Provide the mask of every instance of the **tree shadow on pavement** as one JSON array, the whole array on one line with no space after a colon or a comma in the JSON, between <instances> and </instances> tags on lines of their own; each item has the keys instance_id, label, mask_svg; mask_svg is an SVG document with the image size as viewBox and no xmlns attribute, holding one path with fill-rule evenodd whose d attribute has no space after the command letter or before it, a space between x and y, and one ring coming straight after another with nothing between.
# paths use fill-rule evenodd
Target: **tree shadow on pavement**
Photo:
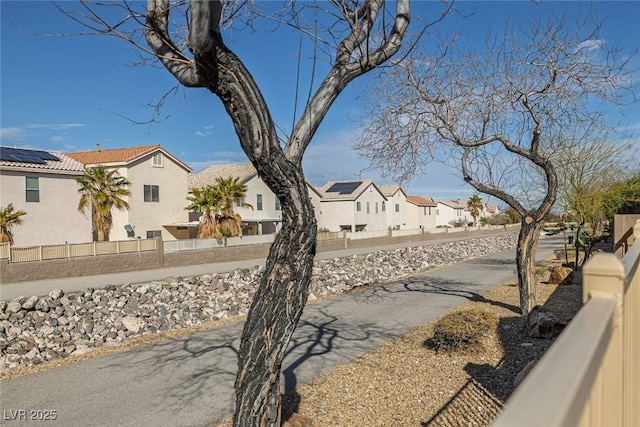
<instances>
[{"instance_id":1,"label":"tree shadow on pavement","mask_svg":"<svg viewBox=\"0 0 640 427\"><path fill-rule=\"evenodd\" d=\"M101 369L119 370L131 369L131 380L142 384L150 378L159 376L168 379L161 390L154 390L157 400L155 404L175 410L186 410L191 405L207 404L212 410L212 423L218 422L232 415L235 398L234 383L237 370L237 357L242 325L231 325L226 327L197 332L186 336L168 339L164 341L113 355L110 363ZM301 320L285 354L282 373L282 390L284 394L285 417L298 410L299 399L295 390L297 384L308 381L336 365L349 362L356 355L369 350L369 339L385 341L393 337L392 333L379 326L367 323L349 324L320 309Z\"/></svg>"}]
</instances>

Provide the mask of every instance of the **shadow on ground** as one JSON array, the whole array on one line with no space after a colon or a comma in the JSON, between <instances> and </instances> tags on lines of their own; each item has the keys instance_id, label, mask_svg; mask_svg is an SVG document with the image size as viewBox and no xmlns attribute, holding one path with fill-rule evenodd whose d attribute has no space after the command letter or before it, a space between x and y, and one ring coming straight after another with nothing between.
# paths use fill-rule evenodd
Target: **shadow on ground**
<instances>
[{"instance_id":1,"label":"shadow on ground","mask_svg":"<svg viewBox=\"0 0 640 427\"><path fill-rule=\"evenodd\" d=\"M468 380L434 416L420 425L424 427L478 426L491 425L514 390L514 381L518 375L530 362L539 360L555 339L534 339L527 336L524 325L524 319L517 315L500 319L498 327L498 338L504 349L504 355L497 365L469 363L463 368L469 376ZM559 286L544 304L544 308L553 312L561 319L568 321L573 318L581 306L581 284L575 284L566 286ZM537 286L546 286L543 282Z\"/></svg>"}]
</instances>

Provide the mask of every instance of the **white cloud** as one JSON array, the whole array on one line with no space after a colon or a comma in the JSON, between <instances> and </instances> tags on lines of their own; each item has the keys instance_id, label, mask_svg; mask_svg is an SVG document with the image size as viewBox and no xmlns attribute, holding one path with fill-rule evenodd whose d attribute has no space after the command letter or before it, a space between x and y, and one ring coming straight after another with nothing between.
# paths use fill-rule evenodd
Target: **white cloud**
<instances>
[{"instance_id":1,"label":"white cloud","mask_svg":"<svg viewBox=\"0 0 640 427\"><path fill-rule=\"evenodd\" d=\"M29 124L24 126L25 128L30 129L36 129L57 130L66 130L79 127L84 127L84 124L76 123L61 123L57 124Z\"/></svg>"},{"instance_id":2,"label":"white cloud","mask_svg":"<svg viewBox=\"0 0 640 427\"><path fill-rule=\"evenodd\" d=\"M18 127L8 127L0 129L0 136L3 142L10 141L25 141L34 136L38 135L38 130L62 131L85 126L84 124L76 123L41 124L35 123L28 124ZM52 136L51 140L54 142L53 138L57 138Z\"/></svg>"},{"instance_id":3,"label":"white cloud","mask_svg":"<svg viewBox=\"0 0 640 427\"><path fill-rule=\"evenodd\" d=\"M5 140L20 140L24 139L25 135L25 129L16 127L9 127L5 128L0 128L0 139L4 141Z\"/></svg>"},{"instance_id":4,"label":"white cloud","mask_svg":"<svg viewBox=\"0 0 640 427\"><path fill-rule=\"evenodd\" d=\"M577 49L578 51L587 52L595 51L600 49L607 44L605 40L595 39L590 39L582 42L577 45Z\"/></svg>"},{"instance_id":5,"label":"white cloud","mask_svg":"<svg viewBox=\"0 0 640 427\"><path fill-rule=\"evenodd\" d=\"M54 143L61 143L65 142L65 138L61 136L54 136L50 138L50 141Z\"/></svg>"}]
</instances>

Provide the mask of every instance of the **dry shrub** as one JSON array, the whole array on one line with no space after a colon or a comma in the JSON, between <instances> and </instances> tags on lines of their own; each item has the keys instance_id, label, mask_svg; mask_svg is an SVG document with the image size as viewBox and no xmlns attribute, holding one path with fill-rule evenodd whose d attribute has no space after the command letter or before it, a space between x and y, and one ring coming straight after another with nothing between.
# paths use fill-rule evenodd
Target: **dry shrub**
<instances>
[{"instance_id":1,"label":"dry shrub","mask_svg":"<svg viewBox=\"0 0 640 427\"><path fill-rule=\"evenodd\" d=\"M499 319L497 313L485 309L481 307L473 307L459 310L449 313L437 320L434 326L434 336L426 341L424 345L437 351L444 350L448 352L461 351L467 351L474 352L482 349L482 338L497 327Z\"/></svg>"}]
</instances>

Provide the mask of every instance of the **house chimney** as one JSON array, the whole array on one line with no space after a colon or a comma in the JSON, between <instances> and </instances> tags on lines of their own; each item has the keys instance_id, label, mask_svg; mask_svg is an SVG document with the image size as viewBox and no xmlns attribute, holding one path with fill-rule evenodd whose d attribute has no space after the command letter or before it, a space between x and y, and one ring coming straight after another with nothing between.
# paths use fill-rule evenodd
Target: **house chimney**
<instances>
[{"instance_id":1,"label":"house chimney","mask_svg":"<svg viewBox=\"0 0 640 427\"><path fill-rule=\"evenodd\" d=\"M100 149L100 143L96 143L96 151L98 151L99 153Z\"/></svg>"}]
</instances>

